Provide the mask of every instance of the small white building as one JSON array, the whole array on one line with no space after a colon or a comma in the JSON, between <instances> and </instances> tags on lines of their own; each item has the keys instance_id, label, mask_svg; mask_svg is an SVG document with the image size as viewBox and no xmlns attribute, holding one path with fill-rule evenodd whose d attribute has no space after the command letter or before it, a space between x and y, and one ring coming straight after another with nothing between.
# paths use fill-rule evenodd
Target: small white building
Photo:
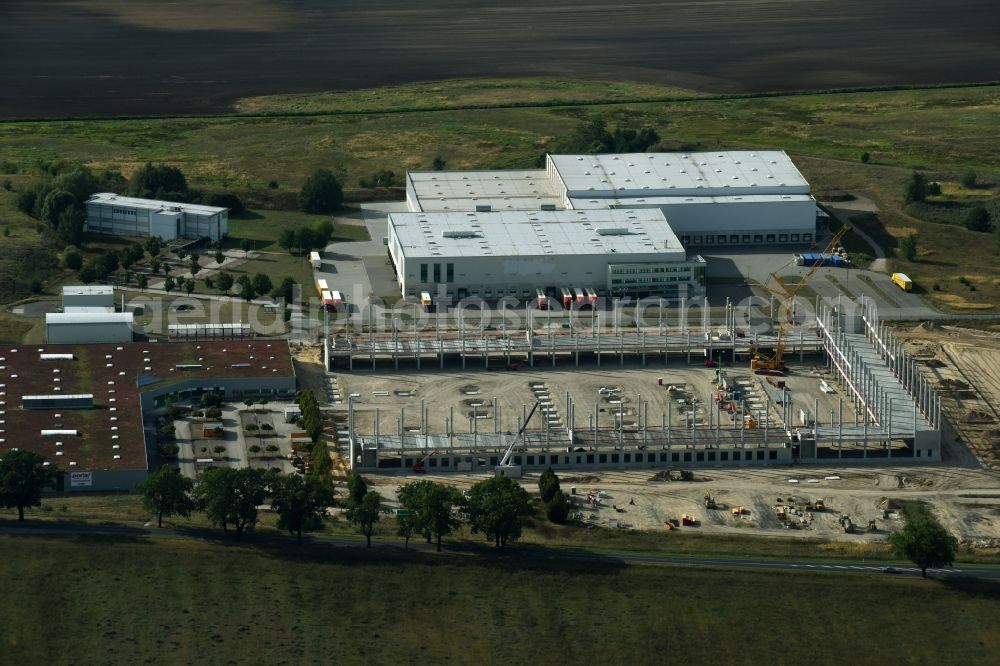
<instances>
[{"instance_id":1,"label":"small white building","mask_svg":"<svg viewBox=\"0 0 1000 666\"><path fill-rule=\"evenodd\" d=\"M46 341L50 344L87 344L132 342L135 329L133 312L122 313L99 311L91 311L89 308L83 311L74 311L63 313L46 313Z\"/></svg>"},{"instance_id":2,"label":"small white building","mask_svg":"<svg viewBox=\"0 0 1000 666\"><path fill-rule=\"evenodd\" d=\"M425 291L436 296L442 292L456 299L475 294L487 299L508 296L533 299L537 290L550 291L565 288L591 289L600 294L654 295L696 297L704 294L704 260L698 256L690 258L658 209L636 210L551 211L392 213L388 219L388 247L404 296L416 296Z\"/></svg>"},{"instance_id":3,"label":"small white building","mask_svg":"<svg viewBox=\"0 0 1000 666\"><path fill-rule=\"evenodd\" d=\"M112 193L96 193L86 203L87 217L86 230L98 233L147 237L156 236L163 240L182 238L194 240L206 238L216 242L228 233L228 208L154 200L123 196Z\"/></svg>"},{"instance_id":4,"label":"small white building","mask_svg":"<svg viewBox=\"0 0 1000 666\"><path fill-rule=\"evenodd\" d=\"M71 308L88 307L109 308L113 310L115 305L113 287L109 285L68 285L62 287L62 303L64 311Z\"/></svg>"}]
</instances>

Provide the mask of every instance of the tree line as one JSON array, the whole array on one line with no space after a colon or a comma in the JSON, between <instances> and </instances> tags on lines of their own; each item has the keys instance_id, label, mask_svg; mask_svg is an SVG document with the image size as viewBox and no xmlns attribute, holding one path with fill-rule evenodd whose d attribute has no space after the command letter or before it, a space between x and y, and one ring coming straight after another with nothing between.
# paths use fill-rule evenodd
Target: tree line
<instances>
[{"instance_id":1,"label":"tree line","mask_svg":"<svg viewBox=\"0 0 1000 666\"><path fill-rule=\"evenodd\" d=\"M182 475L175 466L163 466L138 486L144 507L156 517L158 527L162 527L164 518L202 512L212 525L241 537L258 525L260 507L269 506L277 515L278 528L294 534L301 545L303 533L321 529L329 516L329 510L340 503L347 521L363 535L369 548L376 525L392 511L361 475L354 471L347 479L347 496L338 501L328 465L314 464L309 474L280 475L276 470L217 468L206 469L196 481ZM397 534L405 539L406 548L413 536L421 536L441 550L442 541L466 521L474 534L481 534L501 550L520 537L524 526L534 511L529 493L512 478L502 476L479 481L464 494L448 484L427 480L412 481L398 488ZM18 508L18 520L23 521L25 508L40 505L43 490L55 483L57 471L46 465L43 457L34 452L11 450L0 459L0 501L6 508ZM549 518L558 524L566 521L572 506L559 487L559 479L549 468L539 480L540 497ZM312 404L304 391L299 400L311 420ZM321 455L314 453L314 460L329 460L324 443Z\"/></svg>"}]
</instances>

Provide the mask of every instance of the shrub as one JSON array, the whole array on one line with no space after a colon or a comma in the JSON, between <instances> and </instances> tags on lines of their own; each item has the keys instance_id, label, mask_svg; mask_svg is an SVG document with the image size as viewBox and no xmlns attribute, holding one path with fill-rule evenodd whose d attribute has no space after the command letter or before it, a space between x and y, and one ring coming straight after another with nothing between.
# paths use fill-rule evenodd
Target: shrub
<instances>
[{"instance_id":1,"label":"shrub","mask_svg":"<svg viewBox=\"0 0 1000 666\"><path fill-rule=\"evenodd\" d=\"M548 504L560 489L560 485L558 477L553 470L549 467L542 474L539 479L538 484L539 489L543 503Z\"/></svg>"},{"instance_id":2,"label":"shrub","mask_svg":"<svg viewBox=\"0 0 1000 666\"><path fill-rule=\"evenodd\" d=\"M268 182L268 187L271 189L278 189L279 185L278 181L273 179Z\"/></svg>"},{"instance_id":3,"label":"shrub","mask_svg":"<svg viewBox=\"0 0 1000 666\"><path fill-rule=\"evenodd\" d=\"M861 156L861 161L866 164L870 161L870 156L868 152L863 152Z\"/></svg>"},{"instance_id":4,"label":"shrub","mask_svg":"<svg viewBox=\"0 0 1000 666\"><path fill-rule=\"evenodd\" d=\"M906 203L923 202L926 198L928 193L927 188L927 179L922 173L914 171L911 175L906 184L904 192L904 198Z\"/></svg>"},{"instance_id":5,"label":"shrub","mask_svg":"<svg viewBox=\"0 0 1000 666\"><path fill-rule=\"evenodd\" d=\"M973 169L969 169L960 177L960 184L967 189L972 189L978 186L978 179L977 174Z\"/></svg>"},{"instance_id":6,"label":"shrub","mask_svg":"<svg viewBox=\"0 0 1000 666\"><path fill-rule=\"evenodd\" d=\"M546 503L546 514L549 520L558 524L564 524L567 520L572 506L565 494L561 490L557 490L553 495L549 502Z\"/></svg>"},{"instance_id":7,"label":"shrub","mask_svg":"<svg viewBox=\"0 0 1000 666\"><path fill-rule=\"evenodd\" d=\"M271 452L275 452L279 451L279 447L276 445L271 444L266 446L266 451Z\"/></svg>"},{"instance_id":8,"label":"shrub","mask_svg":"<svg viewBox=\"0 0 1000 666\"><path fill-rule=\"evenodd\" d=\"M69 248L64 251L62 259L65 268L73 270L81 270L83 263L83 259L81 253L77 250L73 248Z\"/></svg>"},{"instance_id":9,"label":"shrub","mask_svg":"<svg viewBox=\"0 0 1000 666\"><path fill-rule=\"evenodd\" d=\"M898 247L903 257L908 261L912 261L915 259L917 251L917 236L911 233L905 237L899 242Z\"/></svg>"},{"instance_id":10,"label":"shrub","mask_svg":"<svg viewBox=\"0 0 1000 666\"><path fill-rule=\"evenodd\" d=\"M989 232L992 226L989 212L983 206L976 206L969 211L965 220L965 227L971 231L982 232Z\"/></svg>"},{"instance_id":11,"label":"shrub","mask_svg":"<svg viewBox=\"0 0 1000 666\"><path fill-rule=\"evenodd\" d=\"M240 213L245 212L246 208L243 202L237 195L230 193L214 193L207 195L204 199L204 203L210 206L223 207L228 208L234 213Z\"/></svg>"},{"instance_id":12,"label":"shrub","mask_svg":"<svg viewBox=\"0 0 1000 666\"><path fill-rule=\"evenodd\" d=\"M225 452L226 451L226 447L220 445L213 448L213 452L216 454L221 454Z\"/></svg>"},{"instance_id":13,"label":"shrub","mask_svg":"<svg viewBox=\"0 0 1000 666\"><path fill-rule=\"evenodd\" d=\"M260 446L258 445L253 445L248 448L248 450L252 453L258 453L262 450Z\"/></svg>"}]
</instances>

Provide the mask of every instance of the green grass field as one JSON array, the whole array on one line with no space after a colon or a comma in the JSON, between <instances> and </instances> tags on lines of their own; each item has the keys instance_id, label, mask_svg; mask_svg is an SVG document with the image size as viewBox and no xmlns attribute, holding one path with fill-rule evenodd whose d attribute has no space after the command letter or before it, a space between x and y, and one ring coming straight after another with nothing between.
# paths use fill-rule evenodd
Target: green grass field
<instances>
[{"instance_id":1,"label":"green grass field","mask_svg":"<svg viewBox=\"0 0 1000 666\"><path fill-rule=\"evenodd\" d=\"M946 203L960 206L994 196L1000 173L996 143L983 138L1000 135L1000 86L738 98L702 96L675 89L641 85L544 79L501 79L431 83L352 92L245 99L240 108L249 115L192 118L0 123L0 154L4 154L0 178L12 180L12 192L0 191L0 211L15 237L29 247L39 244L33 221L13 210L14 196L35 178L39 161L59 160L121 170L125 174L146 161L177 165L195 188L233 191L258 208L289 209L304 178L319 166L339 173L348 196L358 200L377 195L357 182L384 168L401 175L408 169L428 169L438 155L453 169L531 167L580 122L601 117L612 127L654 127L665 150L782 149L789 153L818 194L849 191L868 197L881 209L878 218L864 223L889 249L903 234L917 232L921 250L916 262L893 260L890 268L906 271L939 305L959 311L980 309L1000 303L1000 264L992 236L939 222ZM936 222L921 218L902 205L903 184L914 167L943 184L945 202L933 202ZM249 237L271 246L280 229L311 217L278 210L254 213L262 217L233 220L234 238ZM970 193L955 185L963 172L974 167L985 187ZM961 275L977 286L975 291L956 281ZM859 161L863 151L872 156L869 165Z\"/></svg>"},{"instance_id":2,"label":"green grass field","mask_svg":"<svg viewBox=\"0 0 1000 666\"><path fill-rule=\"evenodd\" d=\"M995 584L806 573L777 573L586 563L546 558L435 556L312 546L303 548L180 539L2 536L0 572L5 581L0 606L0 643L6 663L466 663L470 664L669 663L841 664L847 654L857 663L988 663L1000 648L1000 618L995 611L1000 588Z\"/></svg>"},{"instance_id":3,"label":"green grass field","mask_svg":"<svg viewBox=\"0 0 1000 666\"><path fill-rule=\"evenodd\" d=\"M225 243L226 247L240 247L240 243L244 238L254 241L254 251L288 252L278 246L277 239L281 232L287 229L294 230L303 226L315 227L321 221L330 220L330 216L308 214L296 211L270 210L261 209L230 217L228 236ZM360 224L351 224L335 223L331 242L368 240L369 236L366 227Z\"/></svg>"}]
</instances>

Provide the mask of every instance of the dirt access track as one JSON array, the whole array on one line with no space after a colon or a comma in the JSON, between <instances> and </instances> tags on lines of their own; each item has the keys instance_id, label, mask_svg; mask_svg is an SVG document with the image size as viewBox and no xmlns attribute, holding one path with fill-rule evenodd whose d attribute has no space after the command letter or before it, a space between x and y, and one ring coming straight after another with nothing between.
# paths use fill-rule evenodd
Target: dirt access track
<instances>
[{"instance_id":1,"label":"dirt access track","mask_svg":"<svg viewBox=\"0 0 1000 666\"><path fill-rule=\"evenodd\" d=\"M266 94L366 88L417 81L496 76L549 76L642 81L716 92L771 91L992 80L1000 69L1000 44L993 29L1000 21L1000 6L989 0L957 0L946 5L928 0L772 0L752 0L580 3L569 0L488 2L484 0L369 3L356 0L192 0L168 3L157 0L6 0L0 4L0 39L6 57L0 59L0 118L205 114L229 111L237 98Z\"/></svg>"}]
</instances>

